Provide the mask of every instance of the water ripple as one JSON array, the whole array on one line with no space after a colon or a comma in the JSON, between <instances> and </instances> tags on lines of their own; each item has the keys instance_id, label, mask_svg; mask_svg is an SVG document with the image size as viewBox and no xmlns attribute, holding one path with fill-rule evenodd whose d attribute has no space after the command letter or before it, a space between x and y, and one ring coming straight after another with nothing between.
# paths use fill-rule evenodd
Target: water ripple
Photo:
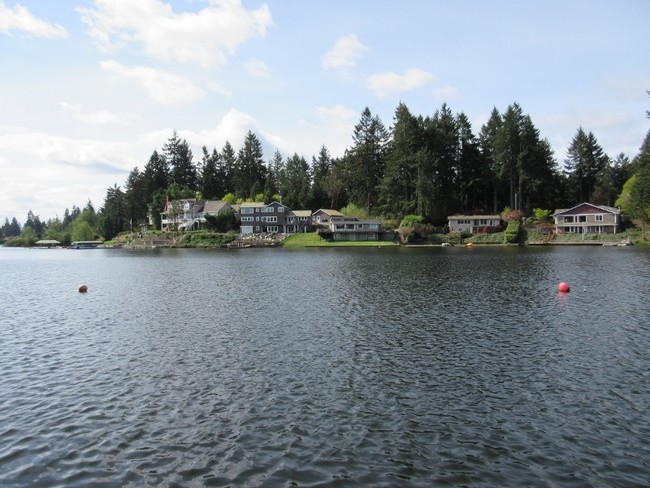
<instances>
[{"instance_id":1,"label":"water ripple","mask_svg":"<svg viewBox=\"0 0 650 488\"><path fill-rule=\"evenodd\" d=\"M650 460L647 408L650 398L648 356L648 253L638 250L439 249L435 250L343 250L223 252L155 251L150 253L49 251L0 254L8 284L0 287L3 306L0 342L0 481L3 486L482 486L646 486ZM573 291L565 297L554 292L558 280L570 281ZM80 282L89 283L89 294L74 293Z\"/></svg>"}]
</instances>

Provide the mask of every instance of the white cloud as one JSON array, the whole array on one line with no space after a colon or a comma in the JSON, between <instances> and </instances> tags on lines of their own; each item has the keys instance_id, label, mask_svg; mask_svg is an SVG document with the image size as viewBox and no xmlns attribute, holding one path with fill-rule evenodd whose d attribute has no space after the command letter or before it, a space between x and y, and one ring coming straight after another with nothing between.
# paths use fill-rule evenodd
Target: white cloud
<instances>
[{"instance_id":1,"label":"white cloud","mask_svg":"<svg viewBox=\"0 0 650 488\"><path fill-rule=\"evenodd\" d=\"M15 215L19 220L30 208L44 220L62 214L64 209L73 205L84 206L89 198L97 208L102 204L106 189L116 183L122 185L134 163L134 157L144 149L139 144L93 139L81 139L5 126L0 128L0 170L7 185L3 198L2 212L10 217Z\"/></svg>"},{"instance_id":2,"label":"white cloud","mask_svg":"<svg viewBox=\"0 0 650 488\"><path fill-rule=\"evenodd\" d=\"M263 37L269 27L273 24L270 12L267 6L263 5L256 10L249 11L242 7L240 0L209 0L209 6L195 13L174 13L170 4L158 0L94 0L94 8L81 8L76 10L81 14L82 21L90 27L89 32L105 49L115 49L134 43L141 44L147 54L158 59L197 63L205 66L226 64L227 57L233 54L238 46L255 37Z\"/></svg>"},{"instance_id":3,"label":"white cloud","mask_svg":"<svg viewBox=\"0 0 650 488\"><path fill-rule=\"evenodd\" d=\"M356 35L351 34L340 38L336 43L323 57L322 67L325 69L346 67L347 68L355 66L359 57L367 51L367 47L360 42Z\"/></svg>"},{"instance_id":4,"label":"white cloud","mask_svg":"<svg viewBox=\"0 0 650 488\"><path fill-rule=\"evenodd\" d=\"M210 151L214 147L220 152L227 140L236 151L243 143L246 133L250 130L254 130L253 127L256 121L252 116L236 109L230 109L222 118L216 126L197 131L189 130L177 130L179 137L184 138L191 145L195 157L201 158L201 148L204 144ZM166 128L149 133L143 136L139 139L139 143L147 147L160 147L170 136L173 130L172 128Z\"/></svg>"},{"instance_id":5,"label":"white cloud","mask_svg":"<svg viewBox=\"0 0 650 488\"><path fill-rule=\"evenodd\" d=\"M344 154L351 141L350 137L353 132L354 126L359 116L359 112L339 104L329 107L319 106L315 108L324 125L319 129L319 135L321 138L320 144L325 143L329 150L332 156L337 157ZM316 143L320 141L313 141Z\"/></svg>"},{"instance_id":6,"label":"white cloud","mask_svg":"<svg viewBox=\"0 0 650 488\"><path fill-rule=\"evenodd\" d=\"M134 114L122 114L106 111L84 112L81 106L67 103L68 102L61 102L60 104L62 112L77 121L89 124L106 125L130 125L138 116Z\"/></svg>"},{"instance_id":7,"label":"white cloud","mask_svg":"<svg viewBox=\"0 0 650 488\"><path fill-rule=\"evenodd\" d=\"M4 0L0 0L0 31L9 34L13 31L19 31L35 37L56 38L65 38L68 34L65 28L57 24L51 24L32 15L28 9L17 3L13 9L6 6Z\"/></svg>"},{"instance_id":8,"label":"white cloud","mask_svg":"<svg viewBox=\"0 0 650 488\"><path fill-rule=\"evenodd\" d=\"M101 68L106 71L120 78L134 81L143 87L148 93L151 98L159 103L166 105L171 105L192 102L202 98L204 92L189 80L175 74L158 70L153 68L140 66L132 67L127 67L113 60L101 62Z\"/></svg>"},{"instance_id":9,"label":"white cloud","mask_svg":"<svg viewBox=\"0 0 650 488\"><path fill-rule=\"evenodd\" d=\"M434 99L446 102L450 100L455 99L458 95L458 89L455 87L447 85L448 86L439 87L435 88L433 92Z\"/></svg>"},{"instance_id":10,"label":"white cloud","mask_svg":"<svg viewBox=\"0 0 650 488\"><path fill-rule=\"evenodd\" d=\"M268 67L263 61L259 60L250 60L243 64L246 70L250 75L255 77L260 78L268 79L270 75Z\"/></svg>"},{"instance_id":11,"label":"white cloud","mask_svg":"<svg viewBox=\"0 0 650 488\"><path fill-rule=\"evenodd\" d=\"M367 79L368 86L378 98L382 98L391 93L398 93L410 91L426 85L436 80L433 75L422 70L416 69L409 69L402 75L392 72L382 73L369 76Z\"/></svg>"},{"instance_id":12,"label":"white cloud","mask_svg":"<svg viewBox=\"0 0 650 488\"><path fill-rule=\"evenodd\" d=\"M330 107L324 107L322 106L316 107L317 112L322 118L328 122L343 123L347 123L353 120L358 116L358 112L352 109L346 107L340 104Z\"/></svg>"}]
</instances>

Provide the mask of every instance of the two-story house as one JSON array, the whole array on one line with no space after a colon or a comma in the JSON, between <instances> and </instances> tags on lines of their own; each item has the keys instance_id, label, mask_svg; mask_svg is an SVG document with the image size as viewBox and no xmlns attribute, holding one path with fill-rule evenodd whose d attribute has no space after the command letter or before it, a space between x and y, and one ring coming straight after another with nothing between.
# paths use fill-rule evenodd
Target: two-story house
<instances>
[{"instance_id":1,"label":"two-story house","mask_svg":"<svg viewBox=\"0 0 650 488\"><path fill-rule=\"evenodd\" d=\"M333 218L341 218L345 216L337 210L329 209L319 209L312 214L312 225L321 225L328 226L332 219Z\"/></svg>"},{"instance_id":2,"label":"two-story house","mask_svg":"<svg viewBox=\"0 0 650 488\"><path fill-rule=\"evenodd\" d=\"M164 209L161 213L161 230L190 230L199 226L200 215L203 211L206 200L202 199L179 199L181 200L167 201Z\"/></svg>"},{"instance_id":3,"label":"two-story house","mask_svg":"<svg viewBox=\"0 0 650 488\"><path fill-rule=\"evenodd\" d=\"M501 217L498 215L466 215L456 214L448 217L449 232L456 232L460 233L464 232L471 233L477 233L483 231L493 231L501 228Z\"/></svg>"},{"instance_id":4,"label":"two-story house","mask_svg":"<svg viewBox=\"0 0 650 488\"><path fill-rule=\"evenodd\" d=\"M299 210L293 211L286 206L275 201L268 204L260 202L245 202L240 205L239 210L241 224L240 231L241 235L261 233L279 233L288 234L305 231L309 228L311 217L311 211L305 210Z\"/></svg>"},{"instance_id":5,"label":"two-story house","mask_svg":"<svg viewBox=\"0 0 650 488\"><path fill-rule=\"evenodd\" d=\"M558 209L552 215L555 222L556 233L562 234L565 233L584 234L597 233L611 233L616 234L621 222L621 214L620 209L612 207L596 205L584 202L569 209Z\"/></svg>"},{"instance_id":6,"label":"two-story house","mask_svg":"<svg viewBox=\"0 0 650 488\"><path fill-rule=\"evenodd\" d=\"M391 231L386 231L380 220L360 220L354 217L347 217L342 215L331 217L327 224L322 224L319 233L323 238L338 241L374 241L393 240L395 237L395 233Z\"/></svg>"}]
</instances>

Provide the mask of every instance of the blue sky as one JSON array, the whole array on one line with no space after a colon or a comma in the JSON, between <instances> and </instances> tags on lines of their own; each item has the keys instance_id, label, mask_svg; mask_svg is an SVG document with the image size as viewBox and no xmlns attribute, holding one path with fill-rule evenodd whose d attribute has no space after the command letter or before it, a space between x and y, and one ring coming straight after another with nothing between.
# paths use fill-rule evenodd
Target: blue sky
<instances>
[{"instance_id":1,"label":"blue sky","mask_svg":"<svg viewBox=\"0 0 650 488\"><path fill-rule=\"evenodd\" d=\"M264 143L266 161L278 150L286 157L296 153L310 160L324 144L335 157L350 147L353 128L366 106L390 128L397 103L404 102L415 115L431 115L446 102L453 112L465 112L477 134L494 107L502 111L517 101L552 145L559 164L579 126L593 133L607 154L635 156L650 126L644 112L650 108L649 0L596 1L561 1L301 0L0 0L0 219L16 217L23 224L30 209L44 221L75 205L83 207L89 199L99 209L109 186L123 184L132 167L143 168L154 149L160 150L174 129L189 142L198 161L202 145L220 150L227 139L238 150L248 129L254 131Z\"/></svg>"}]
</instances>

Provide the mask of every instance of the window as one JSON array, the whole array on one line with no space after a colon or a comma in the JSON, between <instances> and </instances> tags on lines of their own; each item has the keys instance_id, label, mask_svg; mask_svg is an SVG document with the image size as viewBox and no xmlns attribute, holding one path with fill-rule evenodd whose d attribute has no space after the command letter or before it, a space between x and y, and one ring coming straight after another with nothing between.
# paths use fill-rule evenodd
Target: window
<instances>
[{"instance_id":1,"label":"window","mask_svg":"<svg viewBox=\"0 0 650 488\"><path fill-rule=\"evenodd\" d=\"M564 218L564 222L567 223L573 223L574 221L574 217L572 216L565 216Z\"/></svg>"},{"instance_id":2,"label":"window","mask_svg":"<svg viewBox=\"0 0 650 488\"><path fill-rule=\"evenodd\" d=\"M279 212L283 212L285 211L285 207L281 206L279 206L277 210Z\"/></svg>"},{"instance_id":3,"label":"window","mask_svg":"<svg viewBox=\"0 0 650 488\"><path fill-rule=\"evenodd\" d=\"M269 223L273 223L277 222L277 216L265 216L267 217L262 217L262 221L269 222Z\"/></svg>"},{"instance_id":4,"label":"window","mask_svg":"<svg viewBox=\"0 0 650 488\"><path fill-rule=\"evenodd\" d=\"M264 207L260 210L264 213L271 213L275 211L274 207Z\"/></svg>"},{"instance_id":5,"label":"window","mask_svg":"<svg viewBox=\"0 0 650 488\"><path fill-rule=\"evenodd\" d=\"M278 226L268 226L267 228L267 232L278 232Z\"/></svg>"},{"instance_id":6,"label":"window","mask_svg":"<svg viewBox=\"0 0 650 488\"><path fill-rule=\"evenodd\" d=\"M254 221L254 217L250 216L245 216L247 217L241 217L241 222L252 222Z\"/></svg>"},{"instance_id":7,"label":"window","mask_svg":"<svg viewBox=\"0 0 650 488\"><path fill-rule=\"evenodd\" d=\"M603 220L603 216L602 214L599 214L595 215L595 221L598 222L602 222Z\"/></svg>"},{"instance_id":8,"label":"window","mask_svg":"<svg viewBox=\"0 0 650 488\"><path fill-rule=\"evenodd\" d=\"M580 215L582 216L578 216L578 222L583 223L587 222L586 215Z\"/></svg>"},{"instance_id":9,"label":"window","mask_svg":"<svg viewBox=\"0 0 650 488\"><path fill-rule=\"evenodd\" d=\"M241 208L240 210L241 214L250 214L254 213L253 210L253 208Z\"/></svg>"}]
</instances>

